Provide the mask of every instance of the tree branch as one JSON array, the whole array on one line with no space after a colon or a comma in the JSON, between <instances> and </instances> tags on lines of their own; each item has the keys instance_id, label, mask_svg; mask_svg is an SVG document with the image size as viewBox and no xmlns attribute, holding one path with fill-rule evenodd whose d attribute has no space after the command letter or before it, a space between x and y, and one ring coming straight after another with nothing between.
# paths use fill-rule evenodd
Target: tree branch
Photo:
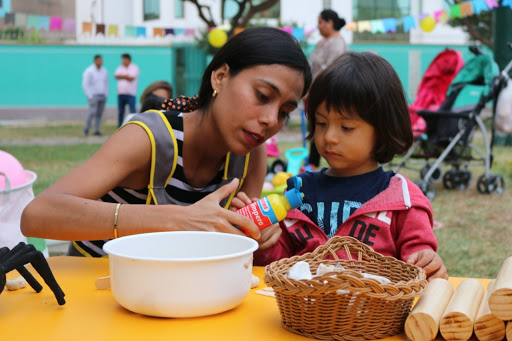
<instances>
[{"instance_id":1,"label":"tree branch","mask_svg":"<svg viewBox=\"0 0 512 341\"><path fill-rule=\"evenodd\" d=\"M468 32L473 39L478 41L492 49L493 48L493 44L491 40L485 37L478 32L471 23L467 17L463 17L465 18L461 18L461 20L466 27L468 31Z\"/></svg>"},{"instance_id":2,"label":"tree branch","mask_svg":"<svg viewBox=\"0 0 512 341\"><path fill-rule=\"evenodd\" d=\"M239 26L244 27L245 27L253 16L257 13L265 10L270 8L278 2L278 0L269 0L265 1L260 4L255 6L253 5L251 0L246 0L249 2L249 6L250 6L247 14L239 24Z\"/></svg>"},{"instance_id":3,"label":"tree branch","mask_svg":"<svg viewBox=\"0 0 512 341\"><path fill-rule=\"evenodd\" d=\"M181 0L184 2L190 2L195 5L198 11L198 13L200 17L208 26L209 27L215 27L217 26L213 20L213 18L210 6L203 5L199 4L199 0ZM202 9L206 9L209 15L209 20L205 15Z\"/></svg>"}]
</instances>

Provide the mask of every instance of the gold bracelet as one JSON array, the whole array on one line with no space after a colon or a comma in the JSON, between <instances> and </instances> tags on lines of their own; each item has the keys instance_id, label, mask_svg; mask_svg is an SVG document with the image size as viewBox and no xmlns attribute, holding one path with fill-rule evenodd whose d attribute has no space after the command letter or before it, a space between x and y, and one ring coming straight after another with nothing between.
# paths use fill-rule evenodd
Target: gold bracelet
<instances>
[{"instance_id":1,"label":"gold bracelet","mask_svg":"<svg viewBox=\"0 0 512 341\"><path fill-rule=\"evenodd\" d=\"M113 229L114 233L114 237L115 239L118 238L117 224L118 220L118 216L120 207L122 203L118 203L115 210L114 221L114 225Z\"/></svg>"}]
</instances>

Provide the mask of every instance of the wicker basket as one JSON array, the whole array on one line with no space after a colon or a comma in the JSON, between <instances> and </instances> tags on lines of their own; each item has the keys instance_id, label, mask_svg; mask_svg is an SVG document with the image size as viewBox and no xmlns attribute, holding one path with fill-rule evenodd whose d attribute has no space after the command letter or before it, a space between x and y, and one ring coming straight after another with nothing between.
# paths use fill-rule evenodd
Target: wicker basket
<instances>
[{"instance_id":1,"label":"wicker basket","mask_svg":"<svg viewBox=\"0 0 512 341\"><path fill-rule=\"evenodd\" d=\"M274 289L284 329L308 337L326 340L363 340L384 338L395 335L403 331L404 323L411 309L415 297L421 295L427 284L425 273L419 267L402 262L392 257L384 257L366 245L351 237L332 237L325 245L319 247L313 252L276 261L266 266L264 280L266 284ZM305 261L309 263L313 275L321 262L326 265L341 264L346 270L341 272L331 273L308 280L296 280L287 278L286 273L297 261ZM387 277L392 283L380 284L377 280L363 277L360 272Z\"/></svg>"}]
</instances>

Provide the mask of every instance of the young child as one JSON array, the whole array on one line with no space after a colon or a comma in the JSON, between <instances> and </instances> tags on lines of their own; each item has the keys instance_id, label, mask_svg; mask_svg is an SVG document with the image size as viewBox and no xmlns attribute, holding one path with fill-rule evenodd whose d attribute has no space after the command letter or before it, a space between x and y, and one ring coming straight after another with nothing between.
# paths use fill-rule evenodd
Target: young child
<instances>
[{"instance_id":1,"label":"young child","mask_svg":"<svg viewBox=\"0 0 512 341\"><path fill-rule=\"evenodd\" d=\"M281 223L282 233L276 245L264 250L258 250L255 255L255 264L263 265L279 259L312 251L335 235L354 237L386 256L392 256L423 268L429 279L438 277L447 278L447 272L440 256L436 253L437 243L433 230L433 215L431 205L419 188L403 175L384 170L379 164L391 161L394 155L405 153L412 143L412 130L402 84L392 66L384 59L372 53L347 52L336 60L315 79L309 92L307 111L311 131L308 138L313 138L320 154L331 166L318 172L307 172L299 174L303 182L304 204L298 209L289 212L286 220Z\"/></svg>"}]
</instances>

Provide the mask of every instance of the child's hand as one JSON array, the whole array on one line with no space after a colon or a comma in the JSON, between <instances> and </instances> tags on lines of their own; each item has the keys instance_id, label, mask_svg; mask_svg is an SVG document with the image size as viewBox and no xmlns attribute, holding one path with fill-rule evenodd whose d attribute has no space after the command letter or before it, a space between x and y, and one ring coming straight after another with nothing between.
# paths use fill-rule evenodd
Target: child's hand
<instances>
[{"instance_id":1,"label":"child's hand","mask_svg":"<svg viewBox=\"0 0 512 341\"><path fill-rule=\"evenodd\" d=\"M427 278L429 281L435 278L441 278L448 279L447 270L441 258L435 251L428 249L424 250L418 251L412 254L407 258L406 263L412 264L417 266L421 268L426 272Z\"/></svg>"},{"instance_id":2,"label":"child's hand","mask_svg":"<svg viewBox=\"0 0 512 341\"><path fill-rule=\"evenodd\" d=\"M245 192L239 191L241 192L238 192L236 197L233 198L230 206L230 210L232 211L236 211L246 206L251 204L253 201L257 201L259 199L250 199Z\"/></svg>"},{"instance_id":3,"label":"child's hand","mask_svg":"<svg viewBox=\"0 0 512 341\"><path fill-rule=\"evenodd\" d=\"M260 245L259 249L262 250L269 248L275 244L276 244L280 237L282 233L279 223L276 223L262 230L261 231L261 236L259 240L258 241Z\"/></svg>"}]
</instances>

